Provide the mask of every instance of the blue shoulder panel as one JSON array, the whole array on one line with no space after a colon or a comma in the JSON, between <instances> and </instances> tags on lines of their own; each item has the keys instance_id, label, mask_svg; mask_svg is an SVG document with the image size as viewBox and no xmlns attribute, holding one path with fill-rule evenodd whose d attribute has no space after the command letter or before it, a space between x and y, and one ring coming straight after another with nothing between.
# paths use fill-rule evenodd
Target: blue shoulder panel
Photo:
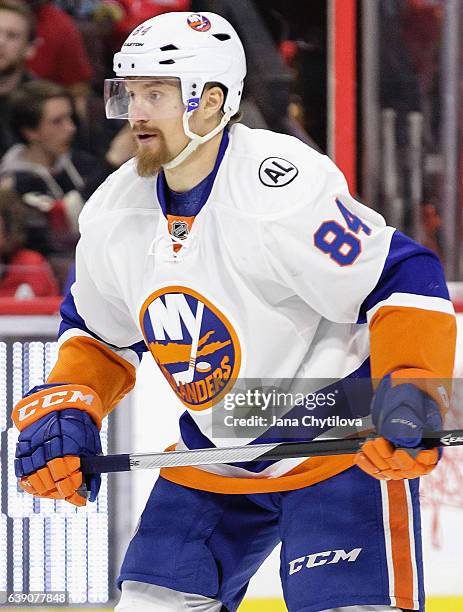
<instances>
[{"instance_id":1,"label":"blue shoulder panel","mask_svg":"<svg viewBox=\"0 0 463 612\"><path fill-rule=\"evenodd\" d=\"M436 254L400 232L396 231L392 238L388 255L380 278L376 286L362 304L357 323L366 323L366 313L378 303L387 299L394 293L404 293L450 299L441 263Z\"/></svg>"}]
</instances>

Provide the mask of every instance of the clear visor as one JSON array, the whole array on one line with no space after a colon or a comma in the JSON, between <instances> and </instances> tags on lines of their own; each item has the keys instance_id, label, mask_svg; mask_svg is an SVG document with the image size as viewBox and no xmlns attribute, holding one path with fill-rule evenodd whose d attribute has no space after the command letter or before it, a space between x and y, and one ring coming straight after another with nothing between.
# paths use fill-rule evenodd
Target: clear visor
<instances>
[{"instance_id":1,"label":"clear visor","mask_svg":"<svg viewBox=\"0 0 463 612\"><path fill-rule=\"evenodd\" d=\"M107 119L121 119L144 120L172 118L182 115L185 109L182 99L180 79L175 77L128 78L120 78L106 79L104 89L105 110Z\"/></svg>"}]
</instances>

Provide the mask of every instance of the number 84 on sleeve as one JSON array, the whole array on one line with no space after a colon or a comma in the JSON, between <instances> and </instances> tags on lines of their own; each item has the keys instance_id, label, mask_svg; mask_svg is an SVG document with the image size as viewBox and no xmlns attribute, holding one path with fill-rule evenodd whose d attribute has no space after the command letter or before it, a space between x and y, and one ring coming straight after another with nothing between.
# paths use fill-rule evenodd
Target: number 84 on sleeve
<instances>
[{"instance_id":1,"label":"number 84 on sleeve","mask_svg":"<svg viewBox=\"0 0 463 612\"><path fill-rule=\"evenodd\" d=\"M323 222L314 234L314 243L317 248L328 255L334 262L341 266L345 266L352 265L358 257L362 250L361 242L358 236L362 231L367 235L371 235L371 229L358 217L349 211L338 198L336 204L345 221L347 228L334 220L330 220Z\"/></svg>"}]
</instances>

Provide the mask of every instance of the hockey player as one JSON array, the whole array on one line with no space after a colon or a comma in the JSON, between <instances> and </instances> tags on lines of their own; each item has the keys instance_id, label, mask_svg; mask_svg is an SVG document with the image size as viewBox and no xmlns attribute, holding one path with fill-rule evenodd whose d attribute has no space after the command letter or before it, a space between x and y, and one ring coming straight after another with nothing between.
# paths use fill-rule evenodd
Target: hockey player
<instances>
[{"instance_id":1,"label":"hockey player","mask_svg":"<svg viewBox=\"0 0 463 612\"><path fill-rule=\"evenodd\" d=\"M87 501L77 492L82 482L79 456L100 452L99 431L102 420L133 386L141 352L149 350L184 407L176 449L212 447L217 442L210 420L237 379L353 378L370 375L379 381L372 405L372 418L380 437L364 445L358 455L163 470L154 486L124 560L118 581L122 594L116 612L186 610L235 612L255 571L281 541L281 577L286 605L291 612L424 610L424 598L417 477L429 473L438 462L438 452L418 450L423 430L439 429L447 398L444 380L452 376L455 342L455 318L440 264L433 254L385 224L381 216L350 197L344 176L331 161L290 136L230 124L238 112L245 74L245 57L239 37L227 21L215 14L170 13L146 21L131 34L114 60L117 77L106 82L107 116L128 119L138 143L137 155L108 178L86 205L80 220L81 238L77 251L77 280L63 303L59 358L45 386L33 389L13 410L13 419L20 431L15 469L25 492L82 505ZM89 484L91 502L98 494L99 478L93 475ZM413 447L413 453L395 447Z\"/></svg>"}]
</instances>

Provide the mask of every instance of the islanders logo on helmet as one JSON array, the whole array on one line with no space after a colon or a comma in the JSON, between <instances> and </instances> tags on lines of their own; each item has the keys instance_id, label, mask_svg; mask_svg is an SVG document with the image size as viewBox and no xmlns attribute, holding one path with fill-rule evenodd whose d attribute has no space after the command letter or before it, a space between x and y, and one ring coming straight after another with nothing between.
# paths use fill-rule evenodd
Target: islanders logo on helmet
<instances>
[{"instance_id":1,"label":"islanders logo on helmet","mask_svg":"<svg viewBox=\"0 0 463 612\"><path fill-rule=\"evenodd\" d=\"M187 17L187 21L190 28L194 29L195 31L204 32L208 31L211 27L211 23L209 19L203 15L195 13L197 14L192 14Z\"/></svg>"},{"instance_id":2,"label":"islanders logo on helmet","mask_svg":"<svg viewBox=\"0 0 463 612\"><path fill-rule=\"evenodd\" d=\"M146 343L163 374L181 401L191 410L203 410L212 407L230 390L239 373L241 362L241 349L237 334L227 317L214 305L197 292L183 286L169 286L153 293L145 300L140 313L140 322Z\"/></svg>"}]
</instances>

